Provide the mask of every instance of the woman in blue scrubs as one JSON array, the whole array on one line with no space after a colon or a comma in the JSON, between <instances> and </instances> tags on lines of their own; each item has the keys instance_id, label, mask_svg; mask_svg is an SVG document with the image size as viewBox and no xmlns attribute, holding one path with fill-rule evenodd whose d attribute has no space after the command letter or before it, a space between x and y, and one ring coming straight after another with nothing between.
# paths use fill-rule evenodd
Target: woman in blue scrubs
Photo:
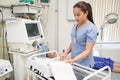
<instances>
[{"instance_id":1,"label":"woman in blue scrubs","mask_svg":"<svg viewBox=\"0 0 120 80\"><path fill-rule=\"evenodd\" d=\"M96 42L97 36L98 33L97 28L94 23L92 15L92 9L90 4L83 1L76 3L73 7L73 11L74 17L76 21L72 29L71 36L71 42L68 49L61 55L61 60L64 60L71 51L71 59L67 60L66 61L66 62L71 64L76 63L89 67L91 67L92 68L94 64L94 61L92 51L94 46ZM77 78L77 80L83 80L81 79L84 78L79 75L75 73Z\"/></svg>"},{"instance_id":2,"label":"woman in blue scrubs","mask_svg":"<svg viewBox=\"0 0 120 80\"><path fill-rule=\"evenodd\" d=\"M92 68L94 64L93 56L92 52L94 45L95 45L98 33L98 31L96 25L94 23L92 15L92 9L90 4L83 1L76 3L73 7L73 11L74 17L76 21L72 29L71 36L71 42L68 49L61 55L61 60L64 60L71 51L71 59L70 59L65 62L71 63L69 64L77 63L85 66L90 67Z\"/></svg>"}]
</instances>

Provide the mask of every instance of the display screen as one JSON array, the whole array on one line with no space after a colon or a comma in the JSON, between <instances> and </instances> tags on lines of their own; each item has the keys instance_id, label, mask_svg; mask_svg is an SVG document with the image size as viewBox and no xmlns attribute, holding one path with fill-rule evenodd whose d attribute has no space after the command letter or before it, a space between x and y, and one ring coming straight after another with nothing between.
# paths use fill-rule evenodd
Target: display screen
<instances>
[{"instance_id":1,"label":"display screen","mask_svg":"<svg viewBox=\"0 0 120 80\"><path fill-rule=\"evenodd\" d=\"M25 26L26 24L26 28L28 36L29 37L40 36L40 35L37 23L26 23Z\"/></svg>"}]
</instances>

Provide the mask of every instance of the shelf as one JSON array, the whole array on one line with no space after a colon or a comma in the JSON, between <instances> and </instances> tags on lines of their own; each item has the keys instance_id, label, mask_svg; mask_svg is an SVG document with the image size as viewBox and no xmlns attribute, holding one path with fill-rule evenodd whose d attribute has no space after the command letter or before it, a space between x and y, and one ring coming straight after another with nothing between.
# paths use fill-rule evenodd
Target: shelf
<instances>
[{"instance_id":1,"label":"shelf","mask_svg":"<svg viewBox=\"0 0 120 80\"><path fill-rule=\"evenodd\" d=\"M41 6L42 5L38 5L24 4L20 4L16 5L12 5L13 13L26 13L37 14L38 12L39 10L40 12Z\"/></svg>"}]
</instances>

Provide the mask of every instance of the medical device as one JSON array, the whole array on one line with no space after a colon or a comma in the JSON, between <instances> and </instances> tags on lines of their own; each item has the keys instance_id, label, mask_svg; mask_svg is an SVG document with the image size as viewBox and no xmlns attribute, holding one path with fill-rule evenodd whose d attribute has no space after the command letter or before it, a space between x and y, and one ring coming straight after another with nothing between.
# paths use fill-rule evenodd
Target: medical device
<instances>
[{"instance_id":1,"label":"medical device","mask_svg":"<svg viewBox=\"0 0 120 80\"><path fill-rule=\"evenodd\" d=\"M35 20L19 19L15 20L11 20L6 22L7 36L7 40L9 49L13 51L24 52L29 52L34 50L33 46L32 48L32 43L35 41L42 42L44 40L44 36L42 26L40 22L41 21Z\"/></svg>"},{"instance_id":2,"label":"medical device","mask_svg":"<svg viewBox=\"0 0 120 80\"><path fill-rule=\"evenodd\" d=\"M54 80L51 70L50 66L49 65L50 62L54 61L58 61L59 59L59 57L58 56L54 58L47 58L46 55L48 52L44 52L44 53L32 55L29 59L28 57L27 64L27 68L36 75L38 75L36 76L43 80ZM85 77L84 78L83 80L89 80L87 79L92 80L111 80L111 69L107 66L104 67L98 70L96 70L80 65L76 63L72 65L74 72L75 72L81 76ZM104 72L105 69L108 69L108 72Z\"/></svg>"},{"instance_id":3,"label":"medical device","mask_svg":"<svg viewBox=\"0 0 120 80\"><path fill-rule=\"evenodd\" d=\"M100 39L100 55L102 52L102 45L103 35L103 31L106 26L104 25L108 24L112 24L117 23L117 22L119 18L118 14L114 13L110 13L106 15L105 18L106 22L104 22L104 23L100 28L101 32Z\"/></svg>"},{"instance_id":4,"label":"medical device","mask_svg":"<svg viewBox=\"0 0 120 80\"><path fill-rule=\"evenodd\" d=\"M0 77L1 77L11 72L12 70L13 72L13 70L12 66L8 60L6 60L0 59Z\"/></svg>"},{"instance_id":5,"label":"medical device","mask_svg":"<svg viewBox=\"0 0 120 80\"><path fill-rule=\"evenodd\" d=\"M103 36L103 33L102 35L103 29L104 29L106 24L113 24L117 22L119 18L117 14L115 13L108 13L110 14L106 15L105 20L106 18L106 22L100 27L101 31L101 40Z\"/></svg>"}]
</instances>

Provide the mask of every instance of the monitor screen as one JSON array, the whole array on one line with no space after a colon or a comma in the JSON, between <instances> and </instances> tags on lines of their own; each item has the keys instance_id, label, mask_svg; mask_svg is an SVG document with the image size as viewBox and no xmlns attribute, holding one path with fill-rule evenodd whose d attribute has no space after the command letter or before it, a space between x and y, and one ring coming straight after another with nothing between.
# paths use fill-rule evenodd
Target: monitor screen
<instances>
[{"instance_id":1,"label":"monitor screen","mask_svg":"<svg viewBox=\"0 0 120 80\"><path fill-rule=\"evenodd\" d=\"M39 38L43 38L43 35L40 29L39 30L40 25L37 24L39 23L25 23L27 33L29 40L38 39Z\"/></svg>"},{"instance_id":2,"label":"monitor screen","mask_svg":"<svg viewBox=\"0 0 120 80\"><path fill-rule=\"evenodd\" d=\"M38 35L40 35L38 27L36 23L30 23L32 24L26 23L25 26L26 24L26 28L28 37L40 36Z\"/></svg>"}]
</instances>

